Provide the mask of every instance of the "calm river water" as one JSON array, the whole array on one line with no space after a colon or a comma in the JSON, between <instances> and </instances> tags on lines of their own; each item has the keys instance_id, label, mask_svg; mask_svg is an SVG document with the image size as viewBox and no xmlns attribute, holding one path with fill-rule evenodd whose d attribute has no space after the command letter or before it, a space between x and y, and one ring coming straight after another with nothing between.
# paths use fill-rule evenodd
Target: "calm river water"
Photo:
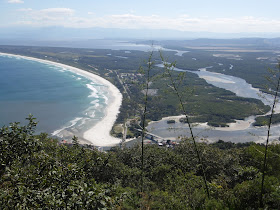
<instances>
[{"instance_id":1,"label":"calm river water","mask_svg":"<svg viewBox=\"0 0 280 210\"><path fill-rule=\"evenodd\" d=\"M271 105L271 101L273 100L273 97L269 95L261 93L258 89L254 88L243 79L237 77L226 75L219 73L211 72L207 71L207 68L213 68L211 67L207 67L197 70L199 71L192 71L181 69L176 68L173 70L180 71L186 71L191 72L197 74L201 78L205 79L207 83L211 84L217 87L226 89L234 93L238 96L250 98L255 98L260 100L267 105ZM214 128L207 126L203 125L199 125L194 128L194 134L200 138L207 138L210 142L216 141L220 139L225 141L240 142L249 142L247 141L264 142L266 139L267 131L267 127L253 127L252 125L245 129L242 127L238 129L232 130L227 129L229 128ZM180 136L190 136L189 131L187 125L180 123L171 124L167 124L167 120L162 120L157 122L151 123L148 127L149 131L157 135L162 137L176 139ZM271 139L278 139L280 135L280 125L272 126L271 133ZM243 122L252 122L256 116L251 116L246 118ZM276 111L279 112L279 105ZM242 124L242 120L237 122ZM164 65L158 65L162 67Z\"/></svg>"}]
</instances>

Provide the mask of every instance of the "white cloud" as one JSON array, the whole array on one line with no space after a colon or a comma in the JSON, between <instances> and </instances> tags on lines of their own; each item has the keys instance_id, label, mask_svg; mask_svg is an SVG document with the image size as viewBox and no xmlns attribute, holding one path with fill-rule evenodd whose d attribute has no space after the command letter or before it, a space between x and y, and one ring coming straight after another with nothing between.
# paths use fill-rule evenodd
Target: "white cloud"
<instances>
[{"instance_id":1,"label":"white cloud","mask_svg":"<svg viewBox=\"0 0 280 210\"><path fill-rule=\"evenodd\" d=\"M49 9L44 9L37 11L41 13L56 14L54 15L58 14L61 14L70 15L74 13L74 10L69 8L47 8Z\"/></svg>"},{"instance_id":2,"label":"white cloud","mask_svg":"<svg viewBox=\"0 0 280 210\"><path fill-rule=\"evenodd\" d=\"M20 19L20 24L28 23L28 25L41 25L45 26L50 25L64 25L64 23L70 20L68 19L74 15L75 11L69 8L51 8L39 10L33 10L30 8L26 8L28 9L20 9L17 11L25 12L25 15L21 21Z\"/></svg>"},{"instance_id":3,"label":"white cloud","mask_svg":"<svg viewBox=\"0 0 280 210\"><path fill-rule=\"evenodd\" d=\"M20 0L8 0L8 3L24 3L24 1Z\"/></svg>"},{"instance_id":4,"label":"white cloud","mask_svg":"<svg viewBox=\"0 0 280 210\"><path fill-rule=\"evenodd\" d=\"M202 17L195 17L188 15L181 15L174 18L164 17L156 15L142 16L129 13L125 14L97 16L92 12L87 13L84 17L77 16L74 10L69 8L51 8L40 10L24 9L20 10L27 12L23 19L21 19L21 23L26 23L39 26L47 26L56 25L68 27L78 27L76 28L88 27L123 28L136 29L170 29L184 31L200 31L232 33L247 32L280 32L280 19L270 19L266 18L249 16L236 18L212 18L204 16Z\"/></svg>"}]
</instances>

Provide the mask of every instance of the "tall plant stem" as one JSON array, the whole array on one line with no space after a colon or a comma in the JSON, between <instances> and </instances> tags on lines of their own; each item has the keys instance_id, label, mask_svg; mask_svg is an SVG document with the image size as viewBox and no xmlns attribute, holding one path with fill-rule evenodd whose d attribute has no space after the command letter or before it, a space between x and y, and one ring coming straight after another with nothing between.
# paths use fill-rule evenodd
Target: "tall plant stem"
<instances>
[{"instance_id":1,"label":"tall plant stem","mask_svg":"<svg viewBox=\"0 0 280 210\"><path fill-rule=\"evenodd\" d=\"M152 62L153 50L149 56L147 73L145 87L144 105L144 106L141 129L142 129L141 140L141 192L143 196L144 180L144 143L145 129L146 131L145 126L146 116L147 112L148 98L149 84L151 79L150 72L152 68Z\"/></svg>"},{"instance_id":2,"label":"tall plant stem","mask_svg":"<svg viewBox=\"0 0 280 210\"><path fill-rule=\"evenodd\" d=\"M272 121L273 116L275 108L277 103L277 99L279 90L280 82L280 73L278 79L276 89L276 91L274 95L273 105L272 106L271 113L269 118L268 127L266 143L265 148L265 152L263 164L262 177L261 188L260 203L260 207L262 208L264 207L263 203L263 199L264 187L265 174L267 167L267 156L268 146L270 134L271 127ZM278 65L278 74L280 71L280 62Z\"/></svg>"},{"instance_id":3,"label":"tall plant stem","mask_svg":"<svg viewBox=\"0 0 280 210\"><path fill-rule=\"evenodd\" d=\"M197 146L193 132L193 130L190 122L185 108L183 104L182 95L180 94L175 82L175 81L170 71L170 67L171 69L173 65L172 63L170 66L166 68L168 75L171 81L171 84L176 95L179 100L180 105L184 115L185 115L189 130L190 130L191 138L193 142L197 158L199 162L201 170L202 170L203 175L203 179L205 187L205 190L207 194L208 198L210 198L209 187L208 189L207 181L203 164L202 163L201 157Z\"/></svg>"}]
</instances>

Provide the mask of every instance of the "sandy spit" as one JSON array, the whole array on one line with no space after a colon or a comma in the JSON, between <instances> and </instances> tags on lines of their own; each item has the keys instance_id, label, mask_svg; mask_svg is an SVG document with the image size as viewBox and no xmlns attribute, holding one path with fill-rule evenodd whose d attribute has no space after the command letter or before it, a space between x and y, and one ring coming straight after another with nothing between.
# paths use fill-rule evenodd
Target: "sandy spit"
<instances>
[{"instance_id":1,"label":"sandy spit","mask_svg":"<svg viewBox=\"0 0 280 210\"><path fill-rule=\"evenodd\" d=\"M244 120L235 120L235 122L233 123L228 123L228 126L230 127L212 127L208 125L207 126L207 122L203 123L192 123L193 127L198 127L206 129L210 129L224 131L232 131L245 130L249 128L255 120L254 121L254 117L249 117ZM177 116L173 116L165 117L158 121L152 121L148 124L150 125L163 121L171 120L175 120L178 124L180 118L185 117L184 115L181 115ZM185 126L187 126L186 124Z\"/></svg>"}]
</instances>

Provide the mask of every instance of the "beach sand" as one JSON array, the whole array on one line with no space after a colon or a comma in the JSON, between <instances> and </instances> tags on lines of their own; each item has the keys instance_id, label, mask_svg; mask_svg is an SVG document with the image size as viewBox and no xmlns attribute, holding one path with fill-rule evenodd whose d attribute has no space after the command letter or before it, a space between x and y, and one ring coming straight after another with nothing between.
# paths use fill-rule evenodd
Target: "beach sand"
<instances>
[{"instance_id":1,"label":"beach sand","mask_svg":"<svg viewBox=\"0 0 280 210\"><path fill-rule=\"evenodd\" d=\"M68 70L81 75L91 80L102 84L108 87L109 94L113 97L108 104L104 118L88 130L83 134L83 139L79 139L81 143L90 143L94 145L103 147L108 146L114 146L120 143L121 139L113 137L109 134L117 118L122 101L122 95L118 89L111 83L107 80L99 76L84 70L79 69L74 67L59 63L51 61L30 57L20 55L4 53L0 53L0 55L11 56L39 62L60 67L65 68Z\"/></svg>"},{"instance_id":2,"label":"beach sand","mask_svg":"<svg viewBox=\"0 0 280 210\"><path fill-rule=\"evenodd\" d=\"M192 126L195 127L206 129L218 130L223 131L232 131L245 130L251 127L252 123L255 122L255 118L251 116L252 117L249 117L244 120L234 120L237 122L232 123L228 123L228 126L230 127L214 127L207 125L207 122L203 123L193 123ZM178 123L180 118L184 118L186 116L182 115L178 115L180 116L173 116L165 117L158 121L152 121L148 124L150 125L161 122L161 121L174 120ZM187 124L182 124L182 126L187 127Z\"/></svg>"}]
</instances>

